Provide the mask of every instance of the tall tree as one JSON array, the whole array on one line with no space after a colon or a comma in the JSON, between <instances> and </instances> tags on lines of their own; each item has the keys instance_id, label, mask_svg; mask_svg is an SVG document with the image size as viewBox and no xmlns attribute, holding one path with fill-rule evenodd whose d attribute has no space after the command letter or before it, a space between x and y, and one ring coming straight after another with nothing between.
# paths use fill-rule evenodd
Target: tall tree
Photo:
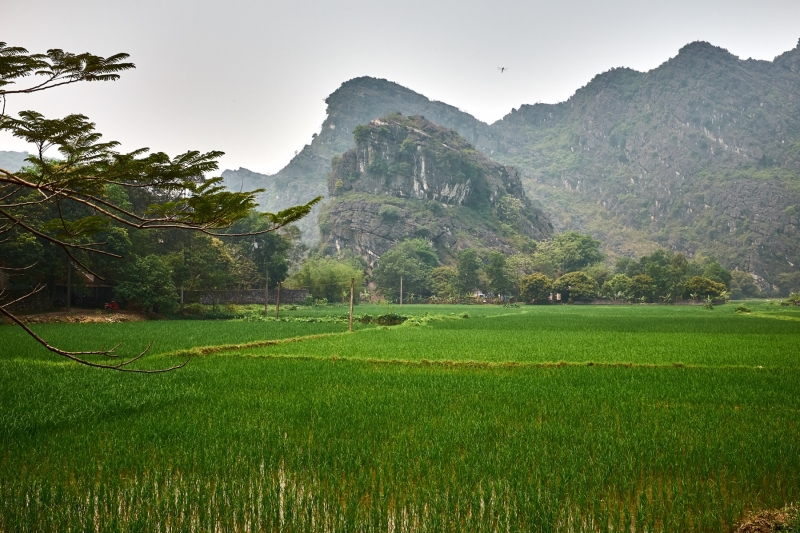
<instances>
[{"instance_id":1,"label":"tall tree","mask_svg":"<svg viewBox=\"0 0 800 533\"><path fill-rule=\"evenodd\" d=\"M221 186L221 178L206 176L218 169L218 159L223 153L190 151L172 158L161 152L151 153L146 147L126 153L118 151L119 142L103 142L93 123L84 115L72 114L60 119L49 119L35 111L24 111L14 118L5 113L7 97L36 93L75 83L118 80L121 72L134 68L124 53L103 57L87 53L75 54L52 48L43 54L31 54L25 49L0 43L0 129L33 145L35 151L26 161L27 167L17 173L0 168L0 235L17 243L27 243L32 236L37 242L57 249L87 272L100 276L92 267L89 256L121 257L99 238L113 226L135 229L185 229L220 236L223 229L246 216L256 205L256 192L230 192ZM55 347L36 334L8 309L13 302L0 302L0 312L26 330L28 334L50 351L85 365L118 370L150 372L128 366L146 353L146 349L133 358L110 363L96 360L94 356L119 358L114 349L76 352ZM319 197L304 205L294 206L278 213L263 213L269 225L253 234L272 232L307 215ZM138 211L130 202L121 201L120 190L136 194L142 190L156 200ZM16 265L4 254L0 259L0 267L6 272L32 269L34 265ZM37 79L24 87L17 84L32 76ZM51 148L58 152L58 158L45 155Z\"/></svg>"},{"instance_id":2,"label":"tall tree","mask_svg":"<svg viewBox=\"0 0 800 533\"><path fill-rule=\"evenodd\" d=\"M482 264L478 257L477 252L473 249L465 249L458 253L456 288L461 295L467 294L477 288L479 281L479 274Z\"/></svg>"}]
</instances>

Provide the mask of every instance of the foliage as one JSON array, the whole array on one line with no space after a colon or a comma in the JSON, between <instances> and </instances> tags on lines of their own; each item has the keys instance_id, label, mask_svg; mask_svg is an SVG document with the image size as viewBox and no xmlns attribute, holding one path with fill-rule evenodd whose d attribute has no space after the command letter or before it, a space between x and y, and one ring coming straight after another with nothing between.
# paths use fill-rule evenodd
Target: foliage
<instances>
[{"instance_id":1,"label":"foliage","mask_svg":"<svg viewBox=\"0 0 800 533\"><path fill-rule=\"evenodd\" d=\"M583 271L576 271L565 274L556 280L553 284L553 291L561 293L564 300L569 301L582 301L595 299L598 295L599 289L596 281Z\"/></svg>"},{"instance_id":2,"label":"foliage","mask_svg":"<svg viewBox=\"0 0 800 533\"><path fill-rule=\"evenodd\" d=\"M553 280L544 274L540 273L533 273L523 279L521 287L521 297L524 301L536 303L540 304L549 302L549 298L553 290Z\"/></svg>"},{"instance_id":3,"label":"foliage","mask_svg":"<svg viewBox=\"0 0 800 533\"><path fill-rule=\"evenodd\" d=\"M445 265L433 269L429 275L432 292L439 298L452 298L458 296L457 282L458 280L458 271L453 267Z\"/></svg>"},{"instance_id":4,"label":"foliage","mask_svg":"<svg viewBox=\"0 0 800 533\"><path fill-rule=\"evenodd\" d=\"M695 276L686 282L684 290L684 295L689 296L693 294L703 298L719 298L726 290L725 284L723 284L701 276Z\"/></svg>"},{"instance_id":5,"label":"foliage","mask_svg":"<svg viewBox=\"0 0 800 533\"><path fill-rule=\"evenodd\" d=\"M643 301L653 301L656 296L656 284L651 276L644 274L638 274L630 278L629 287L629 297Z\"/></svg>"},{"instance_id":6,"label":"foliage","mask_svg":"<svg viewBox=\"0 0 800 533\"><path fill-rule=\"evenodd\" d=\"M488 262L484 269L488 279L488 288L496 295L501 295L510 293L513 289L513 285L506 260L506 255L500 252L494 251L489 254Z\"/></svg>"},{"instance_id":7,"label":"foliage","mask_svg":"<svg viewBox=\"0 0 800 533\"><path fill-rule=\"evenodd\" d=\"M474 249L465 249L458 253L457 274L455 288L459 295L463 295L468 294L478 287L479 281L479 275L482 265L477 253Z\"/></svg>"},{"instance_id":8,"label":"foliage","mask_svg":"<svg viewBox=\"0 0 800 533\"><path fill-rule=\"evenodd\" d=\"M399 294L401 276L403 281L403 290L406 294L411 293L423 296L430 294L431 287L429 278L431 271L439 264L435 249L422 239L410 239L402 242L382 255L379 260L378 265L373 272L373 278L385 296L390 297Z\"/></svg>"},{"instance_id":9,"label":"foliage","mask_svg":"<svg viewBox=\"0 0 800 533\"><path fill-rule=\"evenodd\" d=\"M625 299L629 297L631 284L631 278L624 274L615 274L608 280L604 282L601 288L601 293L603 297L614 300L619 299Z\"/></svg>"},{"instance_id":10,"label":"foliage","mask_svg":"<svg viewBox=\"0 0 800 533\"><path fill-rule=\"evenodd\" d=\"M731 278L730 285L731 297L735 299L750 298L758 297L761 292L760 288L756 285L752 276L748 273L738 270L730 271Z\"/></svg>"},{"instance_id":11,"label":"foliage","mask_svg":"<svg viewBox=\"0 0 800 533\"><path fill-rule=\"evenodd\" d=\"M782 294L786 294L800 292L800 271L793 272L789 272L781 274L777 277L777 283L780 288Z\"/></svg>"},{"instance_id":12,"label":"foliage","mask_svg":"<svg viewBox=\"0 0 800 533\"><path fill-rule=\"evenodd\" d=\"M601 261L603 256L599 249L601 243L590 236L573 231L557 234L552 240L540 244L534 255L534 261L538 270L555 274L562 274L574 271Z\"/></svg>"},{"instance_id":13,"label":"foliage","mask_svg":"<svg viewBox=\"0 0 800 533\"><path fill-rule=\"evenodd\" d=\"M326 255L326 257L312 257L303 264L300 269L289 277L288 284L294 287L306 287L315 298L324 298L332 302L344 302L349 299L351 278L355 279L355 290L360 289L364 282L364 274L360 264L354 259L337 259Z\"/></svg>"},{"instance_id":14,"label":"foliage","mask_svg":"<svg viewBox=\"0 0 800 533\"><path fill-rule=\"evenodd\" d=\"M135 260L126 270L126 281L121 282L115 289L116 296L123 302L133 302L148 312L153 311L160 313L168 313L173 311L178 304L178 296L176 288L172 280L172 271L165 258L157 255L149 255Z\"/></svg>"}]
</instances>

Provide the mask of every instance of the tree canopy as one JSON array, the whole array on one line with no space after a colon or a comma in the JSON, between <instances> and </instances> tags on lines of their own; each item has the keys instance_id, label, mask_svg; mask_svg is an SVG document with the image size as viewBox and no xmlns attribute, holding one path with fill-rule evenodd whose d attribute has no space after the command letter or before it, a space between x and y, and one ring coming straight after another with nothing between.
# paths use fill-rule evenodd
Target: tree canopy
<instances>
[{"instance_id":1,"label":"tree canopy","mask_svg":"<svg viewBox=\"0 0 800 533\"><path fill-rule=\"evenodd\" d=\"M52 49L43 54L32 54L20 47L12 47L0 42L0 129L32 145L35 149L22 170L15 172L0 168L0 268L5 274L32 271L41 263L38 284L30 293L43 289L48 269L63 261L52 260L59 254L88 273L102 279L98 266L104 261L122 258L129 230L192 230L214 237L232 236L251 237L272 232L306 216L321 197L276 213L260 213L263 224L233 234L225 230L249 215L257 205L255 196L262 191L232 192L221 186L221 177L210 177L218 168L219 150L203 153L191 150L174 157L144 148L123 153L118 142L104 140L88 117L77 113L51 120L35 110L22 111L15 118L5 113L8 97L30 94L80 82L116 81L122 72L135 68L124 53L103 57L87 53L78 54ZM113 349L84 352L70 352L51 345L32 331L8 309L14 301L0 301L0 312L22 327L48 350L86 365L119 370L131 370L128 365L143 355L110 364L88 359L93 356L117 357ZM146 262L151 273L163 279L170 268L152 258ZM137 206L132 197L147 198L146 204Z\"/></svg>"}]
</instances>

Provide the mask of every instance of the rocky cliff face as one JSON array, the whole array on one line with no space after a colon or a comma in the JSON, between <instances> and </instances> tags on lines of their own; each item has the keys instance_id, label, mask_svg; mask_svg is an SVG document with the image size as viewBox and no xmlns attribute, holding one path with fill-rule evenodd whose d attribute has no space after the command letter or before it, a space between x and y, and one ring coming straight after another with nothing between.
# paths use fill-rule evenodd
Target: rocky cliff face
<instances>
[{"instance_id":1,"label":"rocky cliff face","mask_svg":"<svg viewBox=\"0 0 800 533\"><path fill-rule=\"evenodd\" d=\"M424 115L430 121L455 130L480 151L500 163L516 167L528 196L542 203L557 230L576 229L600 239L610 254L639 255L661 246L691 255L699 253L717 256L728 268L740 268L773 281L778 273L796 271L800 262L797 214L800 210L800 45L771 61L742 60L708 43L696 42L683 47L676 56L648 73L619 68L599 75L564 103L525 105L490 126L466 114L385 80L358 78L345 83L328 98L328 116L318 136L283 171L271 177L252 180L253 187L268 187L261 204L272 210L326 193L331 158L355 147L352 134L356 126L397 111L407 115ZM224 173L238 189L243 180L234 181L240 173ZM313 219L307 218L305 234L313 238Z\"/></svg>"},{"instance_id":2,"label":"rocky cliff face","mask_svg":"<svg viewBox=\"0 0 800 533\"><path fill-rule=\"evenodd\" d=\"M330 252L348 248L371 261L405 238L420 237L428 239L445 258L466 247L496 249L512 253L521 242L544 239L550 235L552 228L543 212L532 206L525 193L516 170L491 161L455 132L437 125L420 116L405 117L396 113L355 128L356 147L333 160L333 167L328 176L328 194L334 199L321 216L322 247Z\"/></svg>"}]
</instances>

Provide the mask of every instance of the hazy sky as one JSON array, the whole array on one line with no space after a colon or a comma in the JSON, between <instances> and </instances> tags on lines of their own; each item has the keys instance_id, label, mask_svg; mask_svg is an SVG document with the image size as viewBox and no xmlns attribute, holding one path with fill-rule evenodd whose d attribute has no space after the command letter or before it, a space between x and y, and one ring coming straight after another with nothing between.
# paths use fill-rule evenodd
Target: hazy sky
<instances>
[{"instance_id":1,"label":"hazy sky","mask_svg":"<svg viewBox=\"0 0 800 533\"><path fill-rule=\"evenodd\" d=\"M722 47L743 58L771 59L796 45L800 36L800 0L560 0L458 0L215 1L205 0L0 0L0 40L38 53L53 48L104 55L127 51L138 67L113 83L86 84L9 99L8 111L36 109L51 117L80 112L94 120L107 140L119 140L127 150L145 146L174 155L189 149L226 151L221 169L244 167L269 174L278 170L318 131L325 116L324 98L349 78L366 75L389 79L434 99L446 102L491 123L523 103L562 101L600 72L622 65L645 72L668 60L686 43L700 39ZM0 150L26 150L25 144L0 134Z\"/></svg>"}]
</instances>

